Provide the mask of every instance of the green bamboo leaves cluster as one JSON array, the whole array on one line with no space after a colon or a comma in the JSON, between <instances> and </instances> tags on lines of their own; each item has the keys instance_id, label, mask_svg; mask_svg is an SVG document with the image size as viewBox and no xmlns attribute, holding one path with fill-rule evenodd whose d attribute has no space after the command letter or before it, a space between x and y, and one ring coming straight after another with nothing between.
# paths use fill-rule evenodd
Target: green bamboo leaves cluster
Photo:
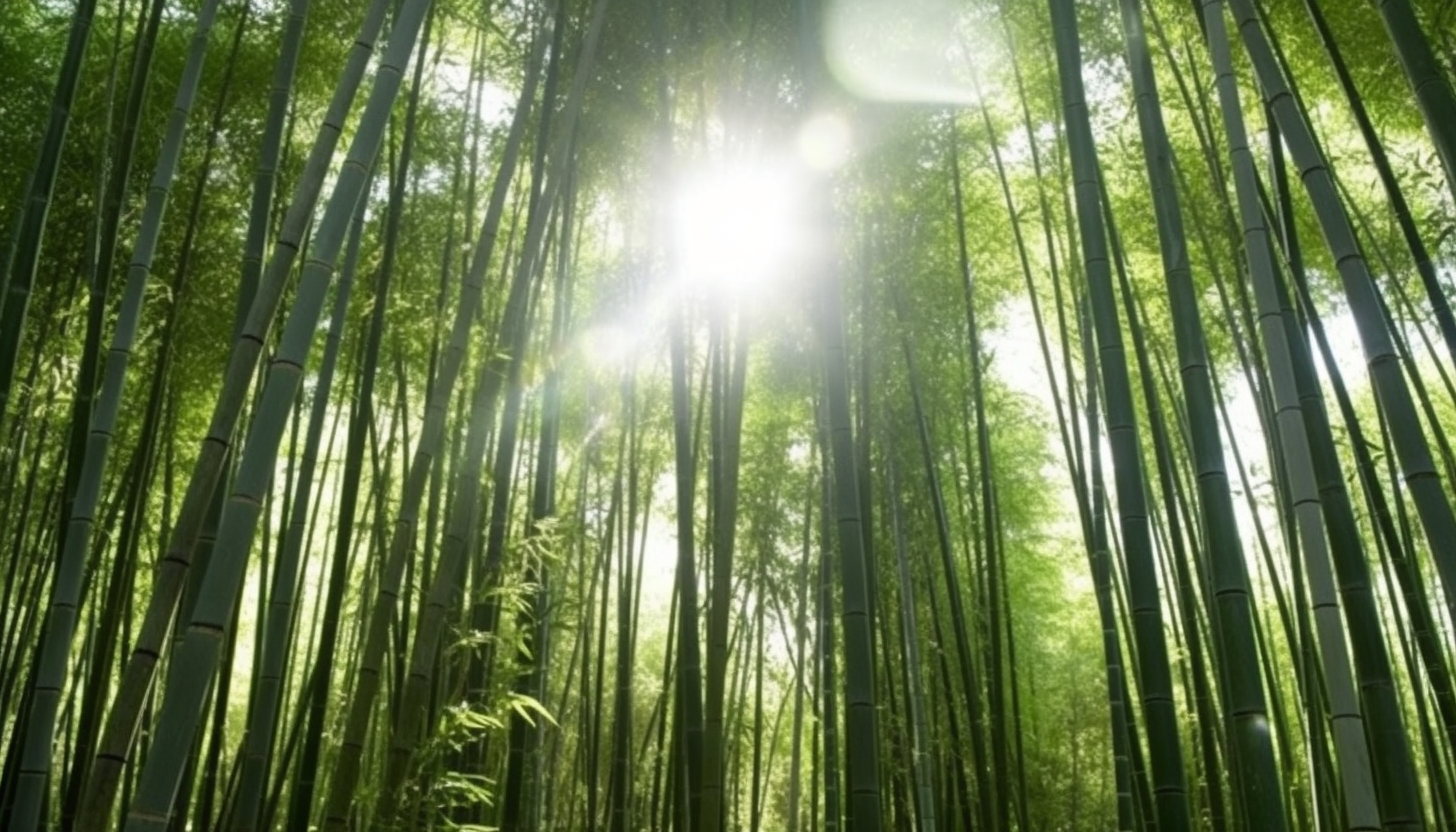
<instances>
[{"instance_id":1,"label":"green bamboo leaves cluster","mask_svg":"<svg viewBox=\"0 0 1456 832\"><path fill-rule=\"evenodd\" d=\"M73 15L65 54L56 83L49 121L35 168L27 185L22 217L16 228L16 238L7 258L3 262L4 272L0 276L0 341L0 422L9 408L22 335L28 311L32 287L39 264L46 223L62 158L74 100L81 75L81 66L90 40L97 3L93 0L78 3Z\"/></svg>"},{"instance_id":2,"label":"green bamboo leaves cluster","mask_svg":"<svg viewBox=\"0 0 1456 832\"><path fill-rule=\"evenodd\" d=\"M1420 109L1446 176L1448 187L1456 195L1456 93L1451 80L1435 54L1409 0L1374 0L1383 23Z\"/></svg>"}]
</instances>

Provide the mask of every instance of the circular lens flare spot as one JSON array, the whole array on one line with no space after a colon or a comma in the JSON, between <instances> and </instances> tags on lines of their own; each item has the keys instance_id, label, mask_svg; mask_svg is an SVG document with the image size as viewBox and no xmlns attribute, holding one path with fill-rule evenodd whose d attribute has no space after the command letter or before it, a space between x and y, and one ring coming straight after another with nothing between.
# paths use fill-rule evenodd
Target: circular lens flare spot
<instances>
[{"instance_id":1,"label":"circular lens flare spot","mask_svg":"<svg viewBox=\"0 0 1456 832\"><path fill-rule=\"evenodd\" d=\"M807 166L817 171L826 172L836 169L848 159L852 144L852 136L849 124L843 117L833 113L819 113L809 118L799 130L796 143L800 157Z\"/></svg>"}]
</instances>

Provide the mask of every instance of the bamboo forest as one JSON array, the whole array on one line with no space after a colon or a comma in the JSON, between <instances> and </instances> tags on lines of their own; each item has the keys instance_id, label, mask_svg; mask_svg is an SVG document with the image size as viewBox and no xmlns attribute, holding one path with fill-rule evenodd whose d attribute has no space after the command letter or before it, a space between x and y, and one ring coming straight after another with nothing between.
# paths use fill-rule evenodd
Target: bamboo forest
<instances>
[{"instance_id":1,"label":"bamboo forest","mask_svg":"<svg viewBox=\"0 0 1456 832\"><path fill-rule=\"evenodd\" d=\"M1440 0L3 0L0 15L0 831L49 832L1402 832L1456 831L1456 1Z\"/></svg>"}]
</instances>

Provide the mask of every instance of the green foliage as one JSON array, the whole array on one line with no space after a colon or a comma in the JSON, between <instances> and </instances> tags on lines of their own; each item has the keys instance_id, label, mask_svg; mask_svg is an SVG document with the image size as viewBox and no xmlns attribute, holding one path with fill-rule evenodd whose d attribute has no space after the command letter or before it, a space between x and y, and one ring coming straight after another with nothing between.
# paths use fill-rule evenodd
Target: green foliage
<instances>
[{"instance_id":1,"label":"green foliage","mask_svg":"<svg viewBox=\"0 0 1456 832\"><path fill-rule=\"evenodd\" d=\"M1005 794L1017 831L1114 828L1119 823L1106 656L1089 561L1088 374L1108 359L1083 353L1084 263L1049 15L1045 3L943 3L961 46L926 62L958 100L866 101L828 74L820 84L799 4L613 0L558 179L545 152L564 121L594 4L567 2L553 100L531 111L459 382L441 401L441 358L547 4L438 0L402 200L392 200L408 95L393 106L370 188L294 598L273 592L317 381L321 325L247 547L236 618L219 641L227 700L208 712L178 804L196 828L226 825L265 635L276 614L294 619L262 802L280 829L291 801L311 820L343 753L361 767L354 821L384 820L393 744L406 688L424 692L421 739L402 780L396 816L419 827L477 831L499 827L509 772L520 773L528 828L660 828L684 790L675 602L677 519L669 333L686 332L699 630L728 605L722 712L725 826L747 832L826 826L823 732L844 738L848 645L837 506L825 506L823 279L842 286L849 422L875 629L869 634L886 825L917 830L907 690L923 695L941 828ZM1145 471L1153 560L1195 829L1238 828L1222 670L1259 669L1275 706L1269 725L1294 829L1338 820L1327 686L1298 632L1307 592L1293 565L1309 543L1296 522L1223 116L1194 3L1150 0L1141 6L1185 226L1192 293L1220 407L1192 415L1145 157L1114 0L1078 0L1085 86L1106 214L1116 233L1150 373L1128 356L1131 420L1142 442L1129 458L1105 461L1118 630L1140 756L1169 730L1150 726L1127 607L1137 576L1113 491L1136 457ZM160 571L233 345L231 336L255 165L287 3L253 1L190 241L184 241L239 3L224 4L155 254L107 465L99 482L47 799L54 825L65 824ZM1339 268L1349 255L1324 246L1317 209L1296 169L1288 204L1275 189L1261 87L1243 50L1233 72L1272 217L1273 264L1291 279L1285 230L1300 246L1313 305L1334 339L1397 551L1356 474L1356 450L1323 371L1307 407L1323 400L1334 424L1338 474L1317 496L1344 481L1358 526L1356 545L1373 571L1410 559L1369 595L1429 829L1456 824L1438 560L1450 543L1429 538L1407 487L1452 503L1455 368L1384 185L1302 1L1256 5L1281 53L1407 354L1391 362L1420 407L1396 440L1420 433L1432 446L1432 471L1394 467ZM105 344L120 317L121 269L95 295L95 258L144 2L99 3L47 224L15 387L0 423L0 745L18 748L68 495L72 406L97 380L80 378L88 317L97 317ZM820 212L789 235L809 255L785 264L756 290L691 285L673 273L675 182L720 163L784 159L792 196ZM1456 264L1456 202L1376 3L1320 1L1446 293ZM0 238L10 241L36 159L71 17L52 0L0 3ZM1237 535L1252 579L1258 648L1224 668L1194 423L1227 452ZM288 120L269 249L354 38L362 5L312 0ZM729 586L714 585L715 464L712 326L748 339ZM199 3L167 4L118 221L118 256L128 259ZM392 537L408 542L364 741L344 753L335 747L358 690L366 626L378 604ZM477 384L518 384L522 403L510 476L495 481L505 416L486 414L479 466L465 464L471 398ZM447 532L463 528L459 574L444 599L438 655L413 661ZM830 172L800 169L796 152L806 120L830 113L848 126L850 153ZM339 634L324 709L308 714L327 597L340 597ZM1451 3L1411 3L1449 83L1456 30ZM511 278L523 256L535 257L523 326L523 355L500 341ZM966 689L950 630L948 577L962 588L975 689ZM969 732L1006 728L1007 766L977 780ZM896 603L915 596L920 668L908 669ZM358 510L341 517L345 448L358 431ZM503 494L506 535L499 568L485 564L492 498ZM931 457L926 471L903 347L914 353ZM523 252L529 209L555 193L539 251ZM970 343L958 235L965 233L979 344ZM443 443L417 456L428 407L443 407ZM831 655L841 713L824 713L817 675ZM953 575L943 574L932 475L943 498ZM820 643L819 560L831 571L825 616L841 628ZM297 762L311 719L325 749L315 772ZM532 517L537 477L553 477L554 515ZM419 464L431 473L419 505L406 506L404 482ZM890 512L898 508L911 586L901 586ZM366 332L384 302L379 361L366 362ZM1195 702L1194 640L1214 701ZM494 355L520 362L495 380L476 371ZM12 804L13 771L0 776L0 826ZM222 439L246 462L247 398L239 433ZM568 191L575 200L569 247L559 246ZM978 447L976 408L989 424L989 458ZM175 686L160 685L145 738ZM1133 345L1118 287L1113 321ZM454 506L461 489L479 487L479 505ZM1167 426L1166 448L1152 445L1155 414ZM1328 617L1337 635L1356 636L1349 618ZM385 229L398 220L398 249L386 253ZM952 182L951 130L957 137L960 182ZM962 807L956 777L965 775L974 805Z\"/></svg>"}]
</instances>

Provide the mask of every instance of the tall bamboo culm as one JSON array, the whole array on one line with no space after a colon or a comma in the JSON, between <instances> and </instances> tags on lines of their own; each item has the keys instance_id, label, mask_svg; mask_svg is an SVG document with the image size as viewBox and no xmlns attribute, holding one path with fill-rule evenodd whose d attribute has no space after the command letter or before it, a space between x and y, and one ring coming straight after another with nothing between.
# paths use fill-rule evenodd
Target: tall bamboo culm
<instances>
[{"instance_id":1,"label":"tall bamboo culm","mask_svg":"<svg viewBox=\"0 0 1456 832\"><path fill-rule=\"evenodd\" d=\"M53 759L52 741L62 693L69 673L71 644L77 621L88 554L107 463L122 404L128 367L137 339L144 298L171 191L181 157L187 125L201 80L209 39L219 4L218 0L207 0L198 12L186 60L147 195L112 341L106 359L99 399L91 415L80 475L52 588L45 637L34 671L32 708L26 732L13 822L20 831L37 828L46 792L44 785Z\"/></svg>"},{"instance_id":2,"label":"tall bamboo culm","mask_svg":"<svg viewBox=\"0 0 1456 832\"><path fill-rule=\"evenodd\" d=\"M1116 495L1129 582L1128 593L1133 615L1133 639L1144 714L1147 723L1158 829L1168 832L1184 832L1191 828L1182 753L1149 524L1145 483L1128 371L1110 271L1098 181L1099 175L1081 72L1081 50L1074 1L1049 0L1055 39L1064 118L1073 173L1078 224L1101 376L1105 384L1107 434L1115 466ZM1248 599L1234 599L1232 625L1248 628L1248 618L1236 615ZM1235 578L1219 589L1237 595L1239 588ZM1250 636L1246 628L1229 637Z\"/></svg>"}]
</instances>

